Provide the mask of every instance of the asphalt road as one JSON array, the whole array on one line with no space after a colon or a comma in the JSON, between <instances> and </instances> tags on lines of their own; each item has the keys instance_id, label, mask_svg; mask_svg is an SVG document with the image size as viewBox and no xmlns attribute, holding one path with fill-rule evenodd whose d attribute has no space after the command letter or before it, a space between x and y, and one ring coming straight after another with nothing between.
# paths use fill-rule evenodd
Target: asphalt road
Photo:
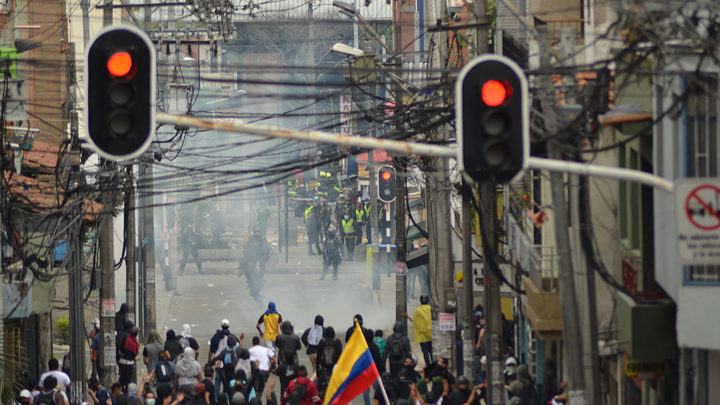
<instances>
[{"instance_id":1,"label":"asphalt road","mask_svg":"<svg viewBox=\"0 0 720 405\"><path fill-rule=\"evenodd\" d=\"M267 270L262 295L262 303L257 302L249 295L246 280L231 273L233 265L220 263L203 263L207 274L199 276L193 263L188 263L184 275L178 278L178 295L162 290L164 283L159 279L157 296L158 330L163 337L168 328L180 332L184 323L191 324L193 335L201 345L201 360L207 359L208 343L223 319L230 319L230 330L237 335L245 334L245 347L251 346L251 337L258 334L255 325L267 306L267 301L274 301L284 321L289 321L294 325L296 334L301 335L305 329L311 327L315 316L320 313L325 319L325 326L333 326L342 339L355 314L360 313L365 320L364 326L374 329L383 329L387 336L391 331L394 322L395 300L395 278L382 275L382 287L378 292L371 289L364 258L341 263L338 280L328 277L319 281L322 267L320 256L308 256L306 245L290 249L289 263L284 264L284 252L273 260ZM301 356L301 362L309 366L306 356Z\"/></svg>"}]
</instances>

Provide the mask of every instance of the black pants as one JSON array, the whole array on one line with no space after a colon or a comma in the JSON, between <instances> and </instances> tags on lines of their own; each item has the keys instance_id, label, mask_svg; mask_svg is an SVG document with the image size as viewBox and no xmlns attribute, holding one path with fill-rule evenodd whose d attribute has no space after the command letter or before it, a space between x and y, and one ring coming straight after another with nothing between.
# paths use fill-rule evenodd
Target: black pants
<instances>
[{"instance_id":1,"label":"black pants","mask_svg":"<svg viewBox=\"0 0 720 405\"><path fill-rule=\"evenodd\" d=\"M124 390L126 389L128 384L133 381L133 377L134 375L135 369L134 365L118 364L119 371L119 375L118 382L122 386Z\"/></svg>"},{"instance_id":2,"label":"black pants","mask_svg":"<svg viewBox=\"0 0 720 405\"><path fill-rule=\"evenodd\" d=\"M325 275L326 275L327 271L332 264L333 268L333 279L337 279L338 268L341 260L338 256L337 258L332 258L324 260L323 265L323 270L322 274L321 279L324 279Z\"/></svg>"},{"instance_id":3,"label":"black pants","mask_svg":"<svg viewBox=\"0 0 720 405\"><path fill-rule=\"evenodd\" d=\"M430 365L432 362L432 341L428 341L430 342L421 342L420 344L421 352L422 350L424 360L426 365Z\"/></svg>"},{"instance_id":4,"label":"black pants","mask_svg":"<svg viewBox=\"0 0 720 405\"><path fill-rule=\"evenodd\" d=\"M353 261L356 241L354 235L349 235L345 237L345 243L348 255L348 261Z\"/></svg>"},{"instance_id":5,"label":"black pants","mask_svg":"<svg viewBox=\"0 0 720 405\"><path fill-rule=\"evenodd\" d=\"M198 249L183 249L183 255L181 263L178 269L178 275L183 275L185 267L187 263L189 255L192 255L197 267L199 274L203 274L202 263L199 257Z\"/></svg>"}]
</instances>

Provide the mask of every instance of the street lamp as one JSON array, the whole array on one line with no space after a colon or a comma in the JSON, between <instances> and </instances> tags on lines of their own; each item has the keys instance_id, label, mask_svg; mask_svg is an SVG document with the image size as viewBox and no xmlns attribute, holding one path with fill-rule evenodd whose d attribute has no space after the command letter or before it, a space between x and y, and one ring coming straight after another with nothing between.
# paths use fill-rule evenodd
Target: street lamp
<instances>
[{"instance_id":1,"label":"street lamp","mask_svg":"<svg viewBox=\"0 0 720 405\"><path fill-rule=\"evenodd\" d=\"M343 43L335 43L331 49L331 52L346 56L359 57L365 55L364 51L358 48L347 45Z\"/></svg>"},{"instance_id":2,"label":"street lamp","mask_svg":"<svg viewBox=\"0 0 720 405\"><path fill-rule=\"evenodd\" d=\"M392 55L393 51L389 48L377 33L360 15L360 14L355 6L343 1L339 0L333 0L333 6L339 9L338 11L348 16L357 20L357 22L361 23L371 36L380 43L385 50L388 55ZM358 38L356 33L354 33L354 45L358 46Z\"/></svg>"}]
</instances>

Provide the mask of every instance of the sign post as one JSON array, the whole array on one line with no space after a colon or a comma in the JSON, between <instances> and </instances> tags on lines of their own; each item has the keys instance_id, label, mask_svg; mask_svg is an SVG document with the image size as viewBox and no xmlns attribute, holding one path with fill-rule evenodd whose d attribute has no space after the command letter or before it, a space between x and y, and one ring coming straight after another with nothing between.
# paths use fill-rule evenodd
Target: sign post
<instances>
[{"instance_id":1,"label":"sign post","mask_svg":"<svg viewBox=\"0 0 720 405\"><path fill-rule=\"evenodd\" d=\"M682 264L689 265L698 265L717 264L720 260L720 178L698 178L677 180L675 190L678 257Z\"/></svg>"}]
</instances>

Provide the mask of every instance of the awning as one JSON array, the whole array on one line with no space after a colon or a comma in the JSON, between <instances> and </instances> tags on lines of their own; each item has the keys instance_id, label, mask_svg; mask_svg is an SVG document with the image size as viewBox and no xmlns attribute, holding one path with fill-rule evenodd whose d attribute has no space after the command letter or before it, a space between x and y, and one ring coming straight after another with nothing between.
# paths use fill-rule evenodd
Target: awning
<instances>
[{"instance_id":1,"label":"awning","mask_svg":"<svg viewBox=\"0 0 720 405\"><path fill-rule=\"evenodd\" d=\"M413 225L412 225L407 228L406 239L408 241L412 241L423 238L424 237L420 231L419 232L418 228ZM422 221L418 223L419 227L425 230L426 228L426 221Z\"/></svg>"},{"instance_id":2,"label":"awning","mask_svg":"<svg viewBox=\"0 0 720 405\"><path fill-rule=\"evenodd\" d=\"M424 246L418 249L408 252L407 257L407 265L408 269L414 268L419 266L428 264L429 260L428 247Z\"/></svg>"}]
</instances>

